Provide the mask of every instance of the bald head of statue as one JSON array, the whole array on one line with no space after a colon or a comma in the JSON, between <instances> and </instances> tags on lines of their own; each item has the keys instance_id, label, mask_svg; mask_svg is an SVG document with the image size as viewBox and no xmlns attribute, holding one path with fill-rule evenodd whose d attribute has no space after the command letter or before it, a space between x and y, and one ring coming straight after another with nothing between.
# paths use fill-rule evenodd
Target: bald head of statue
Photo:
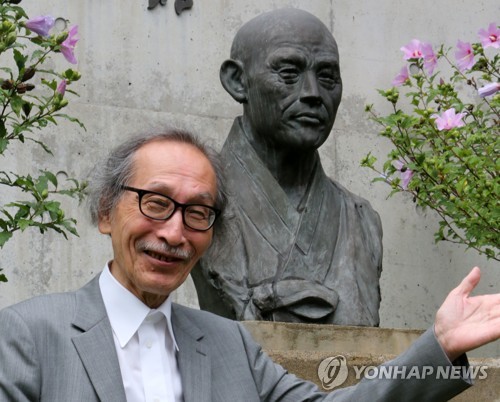
<instances>
[{"instance_id":1,"label":"bald head of statue","mask_svg":"<svg viewBox=\"0 0 500 402\"><path fill-rule=\"evenodd\" d=\"M245 131L252 143L265 143L267 147L273 147L277 149L316 150L328 137L333 125L342 94L342 85L339 67L339 58L337 45L330 31L318 18L307 12L292 8L284 8L262 14L243 25L236 35L232 45L230 58L222 64L220 74L222 84L228 93L237 101L243 104L243 123Z\"/></svg>"}]
</instances>

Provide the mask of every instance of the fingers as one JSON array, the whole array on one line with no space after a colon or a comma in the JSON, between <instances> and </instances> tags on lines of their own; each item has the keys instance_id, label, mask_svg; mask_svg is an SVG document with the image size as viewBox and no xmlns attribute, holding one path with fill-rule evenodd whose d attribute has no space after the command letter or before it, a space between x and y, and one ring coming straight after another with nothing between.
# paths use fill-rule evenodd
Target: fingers
<instances>
[{"instance_id":1,"label":"fingers","mask_svg":"<svg viewBox=\"0 0 500 402\"><path fill-rule=\"evenodd\" d=\"M479 283L481 275L479 267L475 266L471 271L462 281L456 289L458 292L466 296L468 296L477 285Z\"/></svg>"}]
</instances>

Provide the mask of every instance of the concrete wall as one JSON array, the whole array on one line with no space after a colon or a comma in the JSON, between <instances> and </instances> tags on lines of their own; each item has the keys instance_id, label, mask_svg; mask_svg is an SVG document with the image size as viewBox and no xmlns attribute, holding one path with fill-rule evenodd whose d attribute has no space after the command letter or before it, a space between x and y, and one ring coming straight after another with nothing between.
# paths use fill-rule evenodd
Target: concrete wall
<instances>
[{"instance_id":1,"label":"concrete wall","mask_svg":"<svg viewBox=\"0 0 500 402\"><path fill-rule=\"evenodd\" d=\"M339 45L344 86L344 95L332 136L321 150L325 168L330 175L355 192L370 200L381 216L384 227L384 269L381 281L382 290L381 323L384 327L423 329L431 324L435 312L447 293L474 264L483 267L483 278L479 292L500 291L500 266L458 246L432 242L437 219L433 213L415 209L410 199L399 195L386 201L388 188L381 183L371 184L372 172L359 167L359 160L369 151L383 158L389 148L388 143L377 136L377 128L367 118L363 110L366 103L375 103L377 109L386 110L375 89L388 87L402 64L400 47L414 38L454 46L457 39L475 40L478 29L487 26L499 12L496 0L454 0L406 2L391 0L273 0L194 0L194 7L178 17L174 11L174 0L151 11L147 11L147 1L91 0L81 1L41 0L22 2L30 16L47 13L66 17L79 26L81 40L77 52L82 79L75 87L82 97L71 103L68 112L80 118L88 128L86 132L66 123L46 130L43 136L53 147L57 160L50 160L41 150L21 149L1 160L2 170L30 171L40 168L64 168L77 177L85 177L96 159L124 138L136 132L153 130L168 124L182 125L199 133L220 149L234 117L240 113L240 108L221 87L218 77L219 64L227 57L233 36L242 24L261 12L282 6L291 6L307 10L318 16L333 32ZM55 234L41 236L34 230L19 234L0 251L0 263L10 280L8 284L0 284L0 307L43 293L75 289L99 272L111 255L109 241L90 226L84 206L68 202L68 214L77 218L80 237L67 241ZM180 303L197 306L196 294L191 283L187 283L175 296ZM481 352L487 355L500 356L500 341ZM55 58L54 65L64 69L67 65L62 57ZM4 203L6 192L2 189L0 202Z\"/></svg>"},{"instance_id":2,"label":"concrete wall","mask_svg":"<svg viewBox=\"0 0 500 402\"><path fill-rule=\"evenodd\" d=\"M402 353L419 336L421 331L402 329L391 329L284 323L277 323L248 321L244 324L256 341L260 343L273 360L284 367L291 373L313 382L322 387L319 369L321 362L325 359L339 355L345 356L348 375L343 387L356 384L360 379L359 372L363 367L376 366L393 359L396 355ZM451 400L455 402L500 402L500 358L473 358L469 360L474 386Z\"/></svg>"}]
</instances>

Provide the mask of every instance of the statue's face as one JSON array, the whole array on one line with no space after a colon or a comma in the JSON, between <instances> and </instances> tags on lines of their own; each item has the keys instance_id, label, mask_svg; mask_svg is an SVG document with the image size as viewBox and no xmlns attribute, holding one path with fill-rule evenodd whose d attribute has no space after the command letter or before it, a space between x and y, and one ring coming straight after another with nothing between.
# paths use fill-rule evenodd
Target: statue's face
<instances>
[{"instance_id":1,"label":"statue's face","mask_svg":"<svg viewBox=\"0 0 500 402\"><path fill-rule=\"evenodd\" d=\"M259 46L254 47L246 69L248 97L245 107L245 115L252 127L253 133L259 141L265 141L272 146L302 149L317 149L327 138L333 125L341 97L342 87L337 46L332 36L324 27L310 21L280 29Z\"/></svg>"}]
</instances>

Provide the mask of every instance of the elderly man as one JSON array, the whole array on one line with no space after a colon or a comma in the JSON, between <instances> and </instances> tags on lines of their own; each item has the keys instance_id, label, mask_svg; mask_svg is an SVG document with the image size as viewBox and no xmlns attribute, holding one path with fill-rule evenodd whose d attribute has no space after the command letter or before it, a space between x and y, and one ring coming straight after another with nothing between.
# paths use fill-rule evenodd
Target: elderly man
<instances>
[{"instance_id":1,"label":"elderly man","mask_svg":"<svg viewBox=\"0 0 500 402\"><path fill-rule=\"evenodd\" d=\"M44 401L103 402L143 401L228 402L328 400L332 401L445 401L469 386L468 379L432 379L364 380L358 386L323 394L312 384L296 378L270 360L239 323L202 311L191 309L172 303L169 296L185 279L195 264L210 245L216 221L225 205L218 161L212 152L187 133L173 130L165 134L142 137L128 141L113 151L105 163L96 169L99 176L93 184L91 199L91 214L101 233L111 236L113 256L101 273L82 288L74 292L41 296L12 306L0 311L0 402ZM435 326L424 334L407 352L390 364L410 366L450 366L454 364L467 364L464 352L500 337L500 295L469 297L481 274L475 268L449 296L437 314Z\"/></svg>"},{"instance_id":2,"label":"elderly man","mask_svg":"<svg viewBox=\"0 0 500 402\"><path fill-rule=\"evenodd\" d=\"M375 326L379 324L379 280L382 264L382 230L379 217L367 201L353 194L327 177L322 167L318 150L330 134L341 98L342 88L337 45L327 27L318 19L307 12L291 8L285 8L262 14L245 24L237 33L231 49L231 58L222 64L220 75L223 86L235 100L243 104L243 115L236 119L221 152L226 171L230 214L235 217L215 236L213 246L200 262L200 270L195 270L193 276L202 308L230 318L248 320L290 321Z\"/></svg>"}]
</instances>

